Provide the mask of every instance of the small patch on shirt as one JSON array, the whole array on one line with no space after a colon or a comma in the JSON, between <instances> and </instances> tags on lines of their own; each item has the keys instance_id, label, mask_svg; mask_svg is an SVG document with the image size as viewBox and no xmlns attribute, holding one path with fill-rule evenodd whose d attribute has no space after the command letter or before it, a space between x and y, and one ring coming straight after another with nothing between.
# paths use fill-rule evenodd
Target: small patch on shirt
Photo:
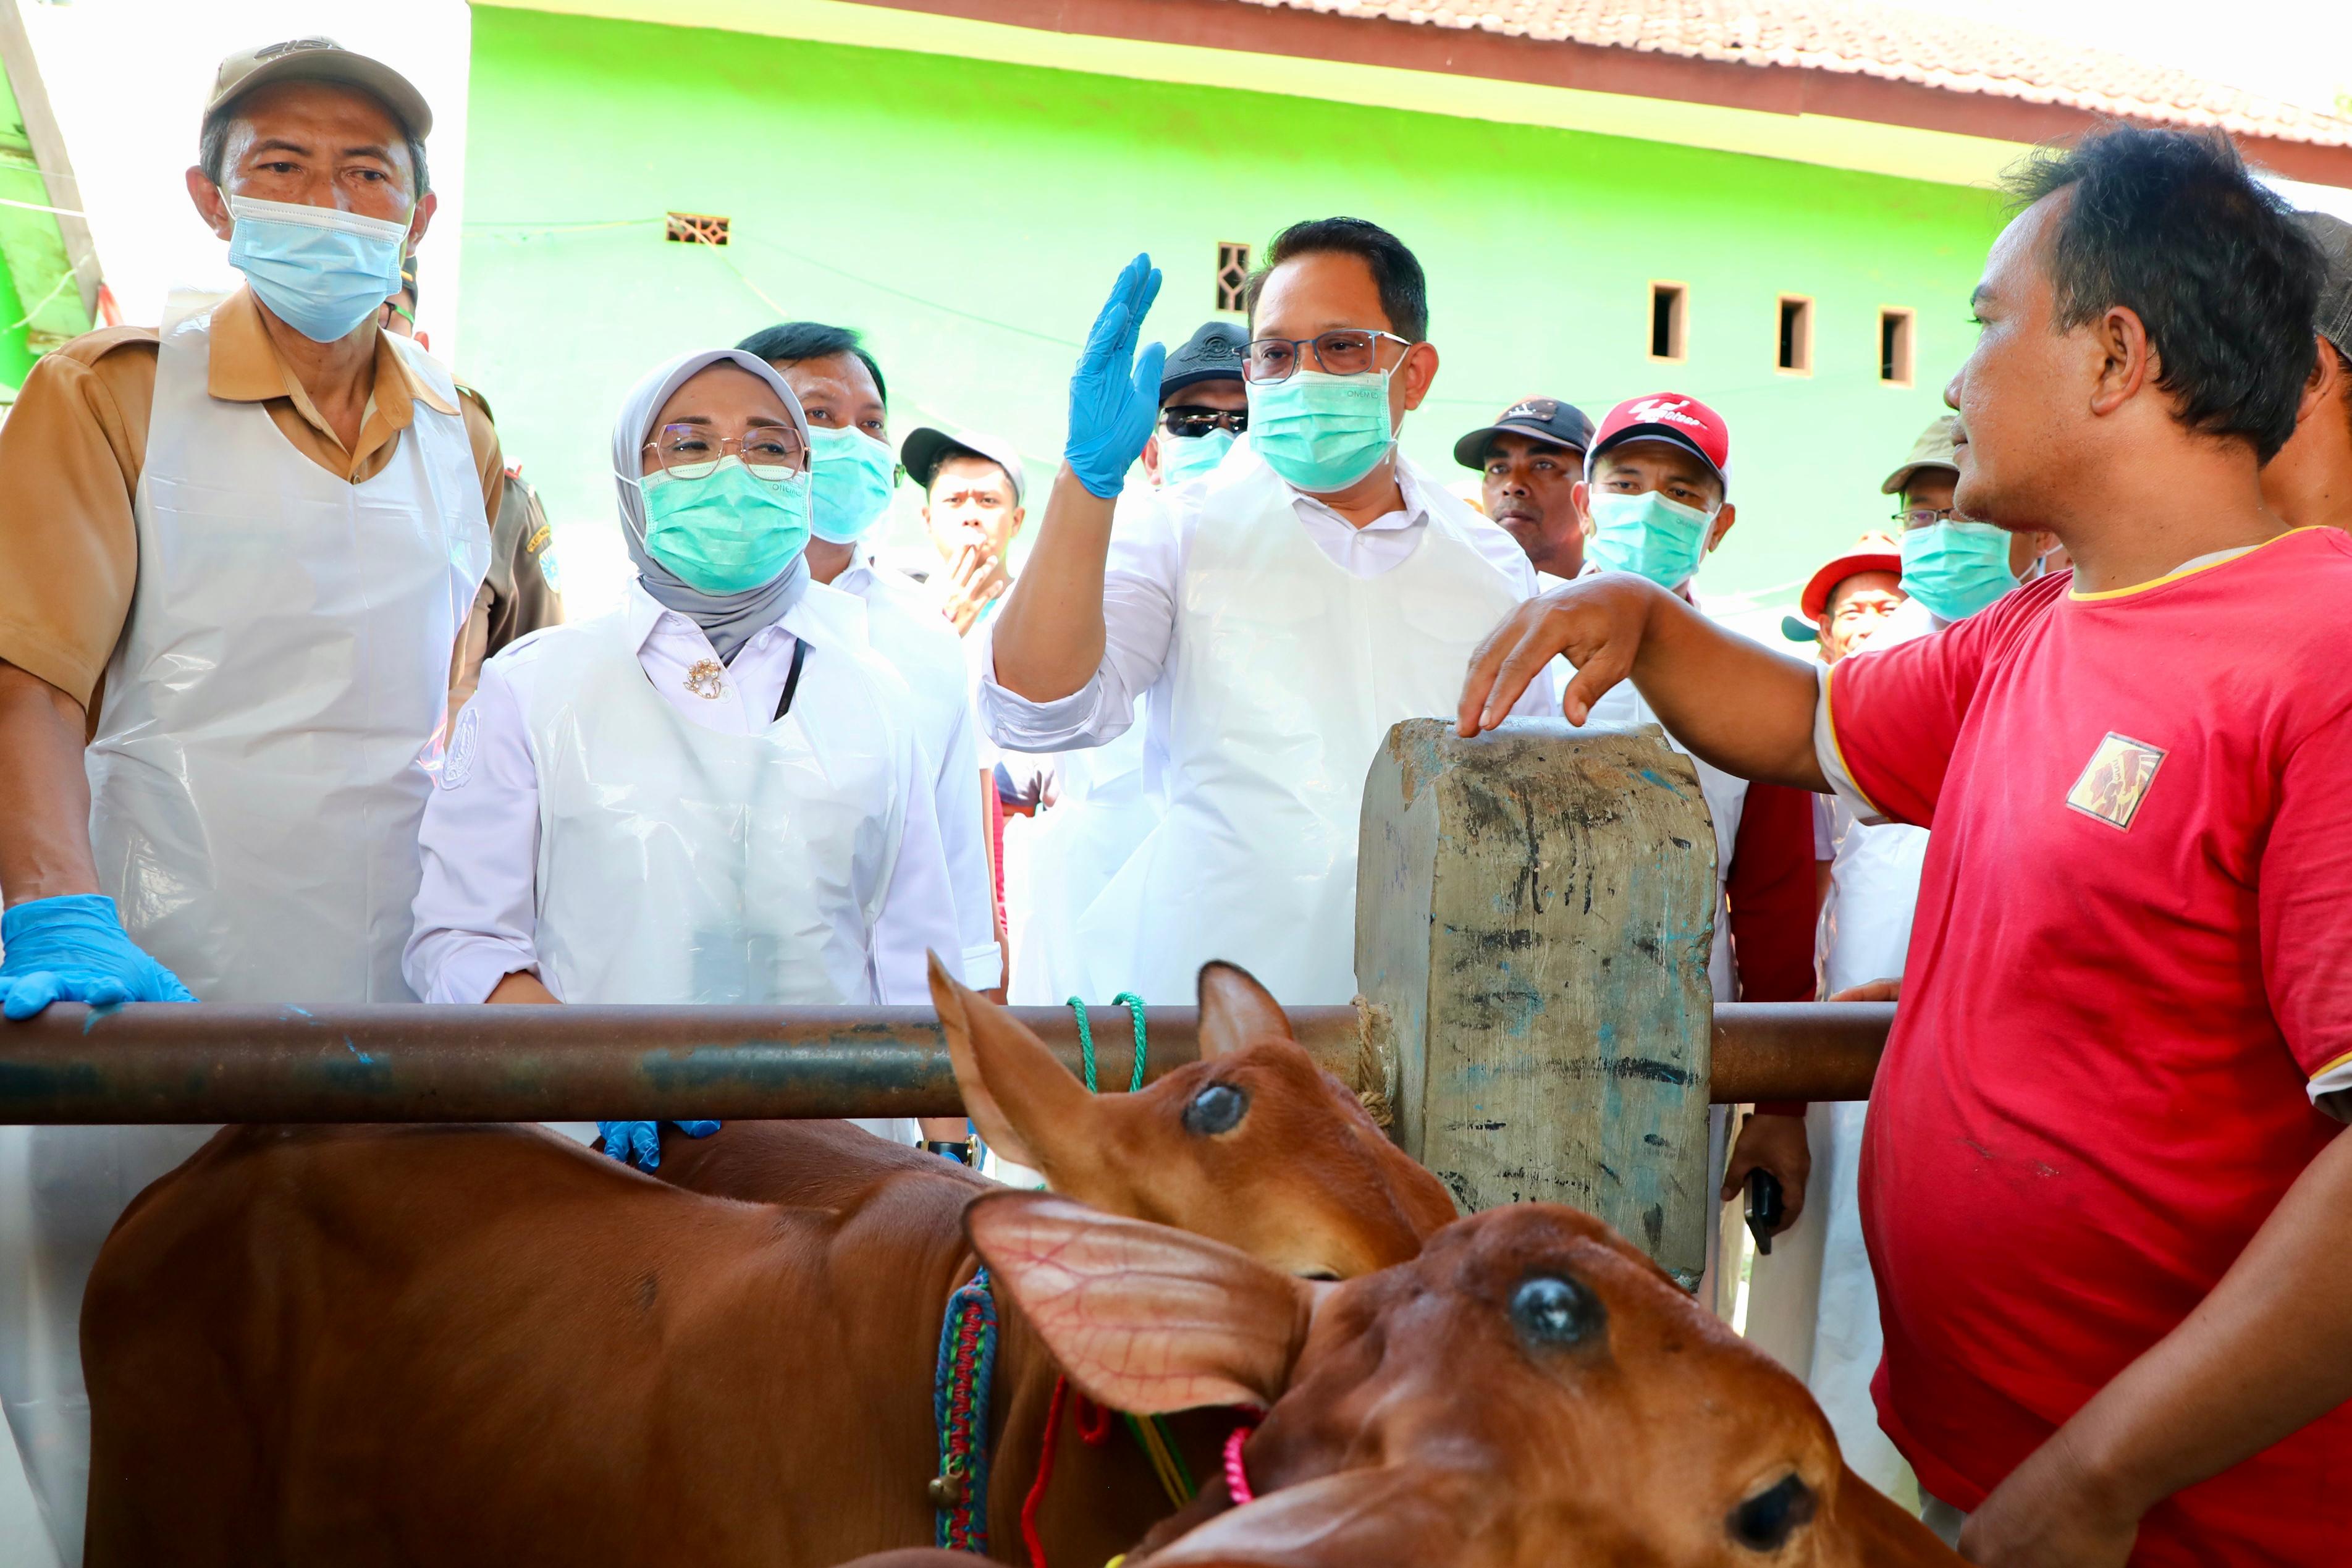
<instances>
[{"instance_id":1,"label":"small patch on shirt","mask_svg":"<svg viewBox=\"0 0 2352 1568\"><path fill-rule=\"evenodd\" d=\"M446 790L455 790L464 786L471 777L478 750L478 715L470 703L461 711L454 728L439 778L440 786Z\"/></svg>"},{"instance_id":2,"label":"small patch on shirt","mask_svg":"<svg viewBox=\"0 0 2352 1568\"><path fill-rule=\"evenodd\" d=\"M2066 805L2125 831L2129 828L2168 753L2164 750L2111 731L2104 737L2082 775L2065 797Z\"/></svg>"}]
</instances>

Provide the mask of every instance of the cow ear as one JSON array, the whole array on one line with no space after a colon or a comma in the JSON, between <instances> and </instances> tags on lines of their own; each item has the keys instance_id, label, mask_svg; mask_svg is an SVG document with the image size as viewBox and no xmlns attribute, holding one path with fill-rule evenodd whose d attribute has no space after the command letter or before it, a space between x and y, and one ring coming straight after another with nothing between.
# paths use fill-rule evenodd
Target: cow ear
<instances>
[{"instance_id":1,"label":"cow ear","mask_svg":"<svg viewBox=\"0 0 2352 1568\"><path fill-rule=\"evenodd\" d=\"M930 955L929 984L967 1113L985 1142L1008 1161L1051 1173L1041 1150L1049 1141L1028 1136L1030 1129L1078 1125L1090 1108L1086 1090L1037 1037L1000 1006L953 979L935 952Z\"/></svg>"},{"instance_id":2,"label":"cow ear","mask_svg":"<svg viewBox=\"0 0 2352 1568\"><path fill-rule=\"evenodd\" d=\"M1169 1227L1106 1214L1051 1194L1008 1192L982 1196L966 1210L966 1230L975 1247L1080 1390L1108 1407L1141 1415L1225 1405L1270 1405L1285 1387L1311 1319L1315 1294L1307 1284L1266 1268L1234 1247Z\"/></svg>"},{"instance_id":3,"label":"cow ear","mask_svg":"<svg viewBox=\"0 0 2352 1568\"><path fill-rule=\"evenodd\" d=\"M1923 1523L1846 1468L1839 1478L1832 1517L1850 1532L1858 1548L1853 1561L1892 1568L1934 1568L1960 1563L1960 1559Z\"/></svg>"},{"instance_id":4,"label":"cow ear","mask_svg":"<svg viewBox=\"0 0 2352 1568\"><path fill-rule=\"evenodd\" d=\"M1266 1493L1249 1504L1217 1514L1150 1556L1150 1568L1360 1568L1370 1563L1461 1563L1486 1561L1472 1550L1473 1521L1478 1515L1465 1478L1457 1473L1414 1466L1393 1465L1350 1469Z\"/></svg>"},{"instance_id":5,"label":"cow ear","mask_svg":"<svg viewBox=\"0 0 2352 1568\"><path fill-rule=\"evenodd\" d=\"M1273 1038L1296 1042L1288 1018L1272 994L1244 969L1221 961L1212 961L1202 966L1197 980L1200 1057L1209 1060Z\"/></svg>"}]
</instances>

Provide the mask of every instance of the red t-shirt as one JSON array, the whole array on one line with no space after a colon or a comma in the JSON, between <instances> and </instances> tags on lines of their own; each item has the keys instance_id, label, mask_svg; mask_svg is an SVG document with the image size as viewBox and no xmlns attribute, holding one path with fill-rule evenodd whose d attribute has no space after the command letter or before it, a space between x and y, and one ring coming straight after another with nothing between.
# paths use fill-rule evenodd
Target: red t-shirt
<instances>
[{"instance_id":1,"label":"red t-shirt","mask_svg":"<svg viewBox=\"0 0 2352 1568\"><path fill-rule=\"evenodd\" d=\"M1896 1025L1872 1099L1861 1180L1864 1230L1879 1286L1886 1350L1874 1387L1883 1425L1933 1495L1969 1510L2100 1387L2179 1322L2221 1278L2305 1166L2342 1129L2310 1104L2306 1085L2352 1053L2352 537L2316 528L2133 589L2074 596L2069 576L2035 583L1940 635L1842 661L1829 688L1834 751L1854 785L1888 817L1932 828ZM2352 1563L2352 1405L2150 1512L2135 1563Z\"/></svg>"}]
</instances>

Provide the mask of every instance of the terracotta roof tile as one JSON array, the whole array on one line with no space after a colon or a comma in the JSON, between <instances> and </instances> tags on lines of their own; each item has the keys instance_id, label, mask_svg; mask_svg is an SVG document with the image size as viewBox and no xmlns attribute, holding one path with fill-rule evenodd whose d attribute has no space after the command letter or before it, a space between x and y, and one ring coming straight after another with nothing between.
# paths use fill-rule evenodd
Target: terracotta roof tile
<instances>
[{"instance_id":1,"label":"terracotta roof tile","mask_svg":"<svg viewBox=\"0 0 2352 1568\"><path fill-rule=\"evenodd\" d=\"M2329 146L2352 146L2352 121L2207 79L2185 71L1978 20L1930 15L1850 0L1241 0L1247 4L1657 53L1747 65L1776 65L1871 76L1948 90L2062 106L2160 124L2222 129L2234 134Z\"/></svg>"}]
</instances>

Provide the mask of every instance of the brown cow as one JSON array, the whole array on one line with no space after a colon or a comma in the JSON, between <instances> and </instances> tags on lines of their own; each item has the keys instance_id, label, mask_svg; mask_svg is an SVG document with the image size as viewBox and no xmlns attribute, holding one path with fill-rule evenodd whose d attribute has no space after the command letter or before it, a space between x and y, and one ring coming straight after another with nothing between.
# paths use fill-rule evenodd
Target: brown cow
<instances>
[{"instance_id":1,"label":"brown cow","mask_svg":"<svg viewBox=\"0 0 2352 1568\"><path fill-rule=\"evenodd\" d=\"M534 1128L231 1129L140 1197L109 1238L86 1297L82 1335L93 1422L89 1564L499 1564L654 1551L706 1567L818 1564L932 1535L932 1368L947 1298L977 1267L961 1233L961 1212L989 1185L959 1168L835 1123L670 1151L677 1179L722 1181L733 1148L794 1205L730 1202L649 1179ZM1042 1044L989 1003L935 974L935 991L974 1118L1000 1146L1096 1203L1199 1226L1302 1274L1351 1275L1406 1258L1454 1213L1443 1186L1385 1142L1359 1105L1288 1041L1279 1009L1240 972L1215 967L1203 979L1202 1060L1133 1095L1090 1099ZM1066 1411L1041 1519L1050 1561L1090 1568L1170 1510L1147 1463L1122 1432L1098 1450L1075 1439ZM990 1516L995 1554L1019 1558L1018 1514L1037 1465L1056 1368L1019 1312L1001 1299ZM1220 1425L1187 1418L1196 1475L1212 1464Z\"/></svg>"},{"instance_id":2,"label":"brown cow","mask_svg":"<svg viewBox=\"0 0 2352 1568\"><path fill-rule=\"evenodd\" d=\"M966 1218L977 1247L1080 1384L1099 1399L1139 1412L1222 1405L1271 1406L1237 1452L1253 1500L1237 1507L1220 1476L1190 1508L1153 1529L1126 1560L1136 1568L1727 1568L1767 1563L1823 1568L1957 1565L1960 1559L1843 1466L1826 1422L1799 1383L1705 1312L1652 1263L1591 1215L1548 1204L1493 1209L1449 1226L1414 1260L1339 1286L1318 1286L1275 1273L1229 1247L1160 1226L1109 1219L1045 1194L1001 1194L977 1202ZM950 1568L953 1555L894 1552L857 1568Z\"/></svg>"}]
</instances>

